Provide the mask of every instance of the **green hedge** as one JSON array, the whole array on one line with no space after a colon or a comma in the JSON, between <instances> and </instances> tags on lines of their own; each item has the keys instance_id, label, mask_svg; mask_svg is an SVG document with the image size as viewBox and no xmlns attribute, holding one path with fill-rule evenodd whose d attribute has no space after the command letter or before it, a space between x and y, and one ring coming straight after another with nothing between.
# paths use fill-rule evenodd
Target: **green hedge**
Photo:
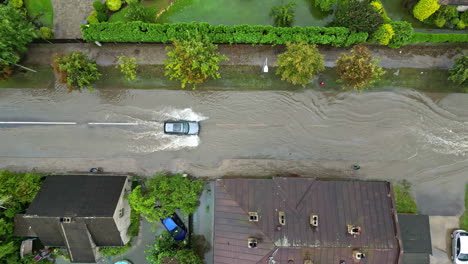
<instances>
[{"instance_id":1,"label":"green hedge","mask_svg":"<svg viewBox=\"0 0 468 264\"><path fill-rule=\"evenodd\" d=\"M90 42L96 41L109 42L146 42L169 43L175 38L181 40L187 39L196 32L208 36L213 43L227 43L232 44L236 43L257 44L283 44L300 40L304 41L311 44L320 44L336 46L338 47L361 43L367 41L368 33L354 33L343 27L295 27L291 28L267 26L262 26L240 25L231 27L223 25L214 26L207 23L186 23L164 24L153 24L136 21L127 23L103 23L87 25L82 25L83 40Z\"/></svg>"},{"instance_id":2,"label":"green hedge","mask_svg":"<svg viewBox=\"0 0 468 264\"><path fill-rule=\"evenodd\" d=\"M411 43L420 43L429 42L433 43L450 42L468 42L468 34L442 34L420 33L414 33Z\"/></svg>"}]
</instances>

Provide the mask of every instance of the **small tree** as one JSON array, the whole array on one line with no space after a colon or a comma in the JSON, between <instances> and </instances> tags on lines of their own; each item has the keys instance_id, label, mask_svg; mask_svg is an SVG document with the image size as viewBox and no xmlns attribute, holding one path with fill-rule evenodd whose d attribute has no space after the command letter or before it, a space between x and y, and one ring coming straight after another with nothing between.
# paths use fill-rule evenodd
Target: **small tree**
<instances>
[{"instance_id":1,"label":"small tree","mask_svg":"<svg viewBox=\"0 0 468 264\"><path fill-rule=\"evenodd\" d=\"M379 79L385 72L381 67L376 64L380 61L376 59L372 59L371 53L363 46L354 46L349 55L344 53L336 60L336 69L338 76L338 81L346 87L352 88L358 91L361 91L366 88Z\"/></svg>"},{"instance_id":2,"label":"small tree","mask_svg":"<svg viewBox=\"0 0 468 264\"><path fill-rule=\"evenodd\" d=\"M270 12L270 16L273 16L274 20L274 23L276 27L291 27L293 24L295 20L295 15L293 9L293 8L296 4L297 3L293 1L282 5L272 7L271 11Z\"/></svg>"},{"instance_id":3,"label":"small tree","mask_svg":"<svg viewBox=\"0 0 468 264\"><path fill-rule=\"evenodd\" d=\"M184 214L190 214L194 212L198 206L198 199L200 194L204 187L203 181L197 180L191 180L182 176L181 174L171 175L157 174L146 181L146 188L142 190L141 186L137 186L127 197L132 208L138 213L146 217L147 221L152 222L158 222L162 219L170 216L174 213L176 209L180 209Z\"/></svg>"},{"instance_id":4,"label":"small tree","mask_svg":"<svg viewBox=\"0 0 468 264\"><path fill-rule=\"evenodd\" d=\"M455 60L455 64L454 65L449 71L449 77L448 79L456 83L461 85L464 84L468 84L468 56L463 56Z\"/></svg>"},{"instance_id":5,"label":"small tree","mask_svg":"<svg viewBox=\"0 0 468 264\"><path fill-rule=\"evenodd\" d=\"M84 53L80 52L71 52L67 55L63 56L56 56L54 60L54 68L56 72L60 77L59 82L66 83L69 89L76 89L80 90L83 88L88 88L92 93L93 89L91 86L91 83L99 79L101 75L98 70L97 65L95 61L91 61Z\"/></svg>"},{"instance_id":6,"label":"small tree","mask_svg":"<svg viewBox=\"0 0 468 264\"><path fill-rule=\"evenodd\" d=\"M303 41L299 43L288 43L286 47L288 49L284 53L279 55L278 60L276 64L278 67L276 74L281 75L281 79L289 82L295 85L298 84L304 87L309 83L312 78L322 71L325 70L323 57L318 50L317 46L304 43Z\"/></svg>"},{"instance_id":7,"label":"small tree","mask_svg":"<svg viewBox=\"0 0 468 264\"><path fill-rule=\"evenodd\" d=\"M136 59L132 57L120 56L118 58L118 64L116 68L120 69L121 73L123 73L127 81L128 80L133 80L136 78L137 66Z\"/></svg>"},{"instance_id":8,"label":"small tree","mask_svg":"<svg viewBox=\"0 0 468 264\"><path fill-rule=\"evenodd\" d=\"M168 59L164 61L166 71L165 75L171 79L175 79L181 82L181 87L185 88L186 84L192 84L194 90L197 85L202 83L209 78L216 79L220 78L219 67L220 62L229 58L221 55L217 50L218 47L210 42L206 37L202 37L199 35L188 40L173 40L173 47L168 47L169 52L167 53Z\"/></svg>"},{"instance_id":9,"label":"small tree","mask_svg":"<svg viewBox=\"0 0 468 264\"><path fill-rule=\"evenodd\" d=\"M413 36L414 32L413 28L411 24L405 21L394 21L389 24L391 25L393 29L395 34L394 34L389 43L388 46L392 48L398 48L409 43L411 40Z\"/></svg>"},{"instance_id":10,"label":"small tree","mask_svg":"<svg viewBox=\"0 0 468 264\"><path fill-rule=\"evenodd\" d=\"M414 17L421 21L422 21L428 18L437 11L440 7L439 3L438 5L438 0L420 0L415 6L413 10L413 13Z\"/></svg>"},{"instance_id":11,"label":"small tree","mask_svg":"<svg viewBox=\"0 0 468 264\"><path fill-rule=\"evenodd\" d=\"M181 264L202 264L203 262L197 254L191 249L187 243L176 241L170 236L168 232L163 232L156 240L152 248L146 251L145 250L147 260L151 263L154 264L180 263Z\"/></svg>"},{"instance_id":12,"label":"small tree","mask_svg":"<svg viewBox=\"0 0 468 264\"><path fill-rule=\"evenodd\" d=\"M382 45L388 45L395 34L395 32L390 24L383 24L378 30L374 32L371 38L372 41L375 41Z\"/></svg>"},{"instance_id":13,"label":"small tree","mask_svg":"<svg viewBox=\"0 0 468 264\"><path fill-rule=\"evenodd\" d=\"M379 29L379 28L383 23L382 10L378 10L373 6L371 5L369 0L357 1L359 0L351 0L339 5L338 9L335 14L334 21L330 24L333 26L344 27L348 28L353 31L360 32L365 32L372 33Z\"/></svg>"}]
</instances>

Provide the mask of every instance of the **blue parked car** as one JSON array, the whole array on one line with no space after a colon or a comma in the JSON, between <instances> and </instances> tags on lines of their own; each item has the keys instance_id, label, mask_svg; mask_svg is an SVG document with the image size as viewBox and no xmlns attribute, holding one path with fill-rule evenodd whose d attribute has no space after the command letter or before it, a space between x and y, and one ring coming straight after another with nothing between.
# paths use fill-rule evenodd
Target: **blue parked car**
<instances>
[{"instance_id":1,"label":"blue parked car","mask_svg":"<svg viewBox=\"0 0 468 264\"><path fill-rule=\"evenodd\" d=\"M178 241L184 240L187 232L187 230L185 226L182 221L176 213L172 216L162 220L162 223L166 229L175 240Z\"/></svg>"}]
</instances>

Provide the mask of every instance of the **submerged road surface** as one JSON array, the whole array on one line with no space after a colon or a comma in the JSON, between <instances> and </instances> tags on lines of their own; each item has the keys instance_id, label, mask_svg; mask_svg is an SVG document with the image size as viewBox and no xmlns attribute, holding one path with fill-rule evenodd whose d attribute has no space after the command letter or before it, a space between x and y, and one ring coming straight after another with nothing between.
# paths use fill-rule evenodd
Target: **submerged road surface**
<instances>
[{"instance_id":1,"label":"submerged road surface","mask_svg":"<svg viewBox=\"0 0 468 264\"><path fill-rule=\"evenodd\" d=\"M134 158L148 165L148 169L161 169L175 159L186 160L200 167L210 168L225 159L265 159L350 161L361 164L372 161L378 164L395 163L399 164L388 173L388 179L398 180L405 179L413 182L421 212L433 214L457 214L462 211L464 186L468 178L468 94L426 94L404 89L384 92L354 93L326 93L309 90L302 92L270 91L251 91L247 92L221 91L204 92L153 90L98 90L94 94L35 89L0 89L0 121L43 122L76 122L76 125L0 125L0 157ZM179 137L162 134L162 121L169 119L183 119L201 121L201 132L199 136ZM90 125L89 123L138 123L134 126Z\"/></svg>"}]
</instances>

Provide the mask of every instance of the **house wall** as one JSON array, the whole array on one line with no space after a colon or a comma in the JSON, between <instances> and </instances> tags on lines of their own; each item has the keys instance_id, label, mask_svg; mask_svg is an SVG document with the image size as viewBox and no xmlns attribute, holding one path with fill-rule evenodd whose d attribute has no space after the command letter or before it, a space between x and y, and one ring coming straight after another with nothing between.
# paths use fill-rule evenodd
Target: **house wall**
<instances>
[{"instance_id":1,"label":"house wall","mask_svg":"<svg viewBox=\"0 0 468 264\"><path fill-rule=\"evenodd\" d=\"M131 209L127 199L123 198L131 192L131 178L127 176L127 179L120 195L118 203L115 211L113 217L118 230L119 230L121 238L124 244L128 243L130 239L127 233L128 228L130 225L130 217ZM122 208L124 213L121 218L119 215Z\"/></svg>"}]
</instances>

